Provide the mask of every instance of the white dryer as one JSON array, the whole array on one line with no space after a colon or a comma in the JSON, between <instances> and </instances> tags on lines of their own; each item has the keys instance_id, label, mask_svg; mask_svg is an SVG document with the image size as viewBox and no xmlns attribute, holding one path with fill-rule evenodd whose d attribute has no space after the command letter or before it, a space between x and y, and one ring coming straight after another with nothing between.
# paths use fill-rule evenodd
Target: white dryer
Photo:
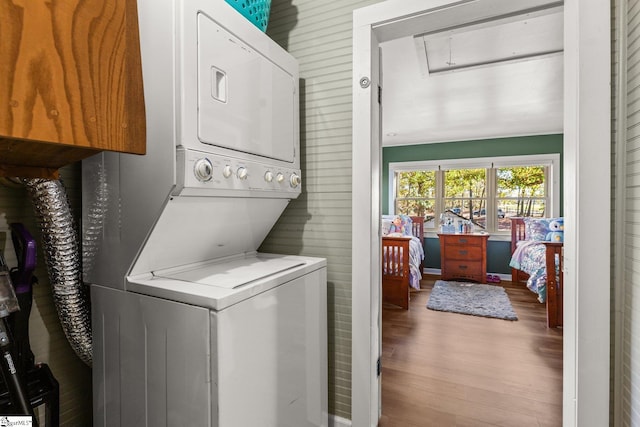
<instances>
[{"instance_id":1,"label":"white dryer","mask_svg":"<svg viewBox=\"0 0 640 427\"><path fill-rule=\"evenodd\" d=\"M83 161L83 278L92 288L94 426L295 427L327 425L327 353L326 260L318 258L260 253L256 251L290 201L300 196L302 185L299 154L298 71L297 61L222 0L137 0L147 123L147 153L144 157L106 152Z\"/></svg>"}]
</instances>

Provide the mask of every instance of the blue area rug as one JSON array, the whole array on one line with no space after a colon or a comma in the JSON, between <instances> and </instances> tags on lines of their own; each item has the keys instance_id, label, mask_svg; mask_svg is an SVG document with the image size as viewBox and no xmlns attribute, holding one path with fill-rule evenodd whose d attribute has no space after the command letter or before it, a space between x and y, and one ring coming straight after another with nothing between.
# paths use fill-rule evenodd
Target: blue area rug
<instances>
[{"instance_id":1,"label":"blue area rug","mask_svg":"<svg viewBox=\"0 0 640 427\"><path fill-rule=\"evenodd\" d=\"M438 280L435 284L427 303L427 308L432 310L449 312L508 320L518 320L517 316L512 307L506 291L501 286Z\"/></svg>"}]
</instances>

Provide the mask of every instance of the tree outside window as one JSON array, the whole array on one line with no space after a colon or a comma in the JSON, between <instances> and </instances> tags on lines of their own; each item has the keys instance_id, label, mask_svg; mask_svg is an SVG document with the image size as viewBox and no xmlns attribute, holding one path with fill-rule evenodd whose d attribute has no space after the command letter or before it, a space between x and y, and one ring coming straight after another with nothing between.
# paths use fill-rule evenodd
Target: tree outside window
<instances>
[{"instance_id":1,"label":"tree outside window","mask_svg":"<svg viewBox=\"0 0 640 427\"><path fill-rule=\"evenodd\" d=\"M504 220L499 222L499 230L510 230L510 222L507 218L512 216L529 217L542 217L546 215L547 197L546 184L547 168L543 166L519 166L517 167L510 167L498 168L496 171L497 181L496 200L498 208L502 210Z\"/></svg>"},{"instance_id":2,"label":"tree outside window","mask_svg":"<svg viewBox=\"0 0 640 427\"><path fill-rule=\"evenodd\" d=\"M412 216L419 216L425 218L425 226L429 228L434 227L436 192L436 171L408 171L406 172L399 172L396 176L396 188L395 211L398 214L404 214Z\"/></svg>"},{"instance_id":3,"label":"tree outside window","mask_svg":"<svg viewBox=\"0 0 640 427\"><path fill-rule=\"evenodd\" d=\"M465 218L475 220L476 224L485 228L484 220L480 218L480 214L486 207L487 202L486 181L487 169L455 169L444 171L444 210L449 210L456 214ZM486 217L483 213L482 218Z\"/></svg>"}]
</instances>

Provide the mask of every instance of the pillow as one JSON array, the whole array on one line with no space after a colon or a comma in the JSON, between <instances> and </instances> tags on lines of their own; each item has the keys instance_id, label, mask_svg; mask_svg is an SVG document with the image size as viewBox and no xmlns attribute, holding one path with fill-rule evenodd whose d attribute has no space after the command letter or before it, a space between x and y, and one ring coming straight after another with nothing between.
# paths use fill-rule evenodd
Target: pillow
<instances>
[{"instance_id":1,"label":"pillow","mask_svg":"<svg viewBox=\"0 0 640 427\"><path fill-rule=\"evenodd\" d=\"M388 218L383 218L381 224L381 230L382 236L386 236L390 233L390 229L392 224L392 219Z\"/></svg>"},{"instance_id":2,"label":"pillow","mask_svg":"<svg viewBox=\"0 0 640 427\"><path fill-rule=\"evenodd\" d=\"M524 217L525 229L525 240L544 241L549 240L550 236L551 238L550 232L555 231L550 228L550 223L558 221L562 221L562 218L538 218Z\"/></svg>"}]
</instances>

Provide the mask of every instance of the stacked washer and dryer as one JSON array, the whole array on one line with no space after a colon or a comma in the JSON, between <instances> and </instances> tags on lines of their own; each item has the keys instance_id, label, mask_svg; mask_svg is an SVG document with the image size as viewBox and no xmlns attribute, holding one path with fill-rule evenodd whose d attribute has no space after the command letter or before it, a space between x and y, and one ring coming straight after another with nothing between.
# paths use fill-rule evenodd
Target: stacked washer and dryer
<instances>
[{"instance_id":1,"label":"stacked washer and dryer","mask_svg":"<svg viewBox=\"0 0 640 427\"><path fill-rule=\"evenodd\" d=\"M298 67L296 60L222 0L137 0L147 123L147 155L139 156L103 152L83 162L83 256L84 282L91 285L93 337L93 374L94 426L117 426L327 426L326 260L317 258L258 253L259 246L291 199L298 197L301 190L299 147Z\"/></svg>"}]
</instances>

